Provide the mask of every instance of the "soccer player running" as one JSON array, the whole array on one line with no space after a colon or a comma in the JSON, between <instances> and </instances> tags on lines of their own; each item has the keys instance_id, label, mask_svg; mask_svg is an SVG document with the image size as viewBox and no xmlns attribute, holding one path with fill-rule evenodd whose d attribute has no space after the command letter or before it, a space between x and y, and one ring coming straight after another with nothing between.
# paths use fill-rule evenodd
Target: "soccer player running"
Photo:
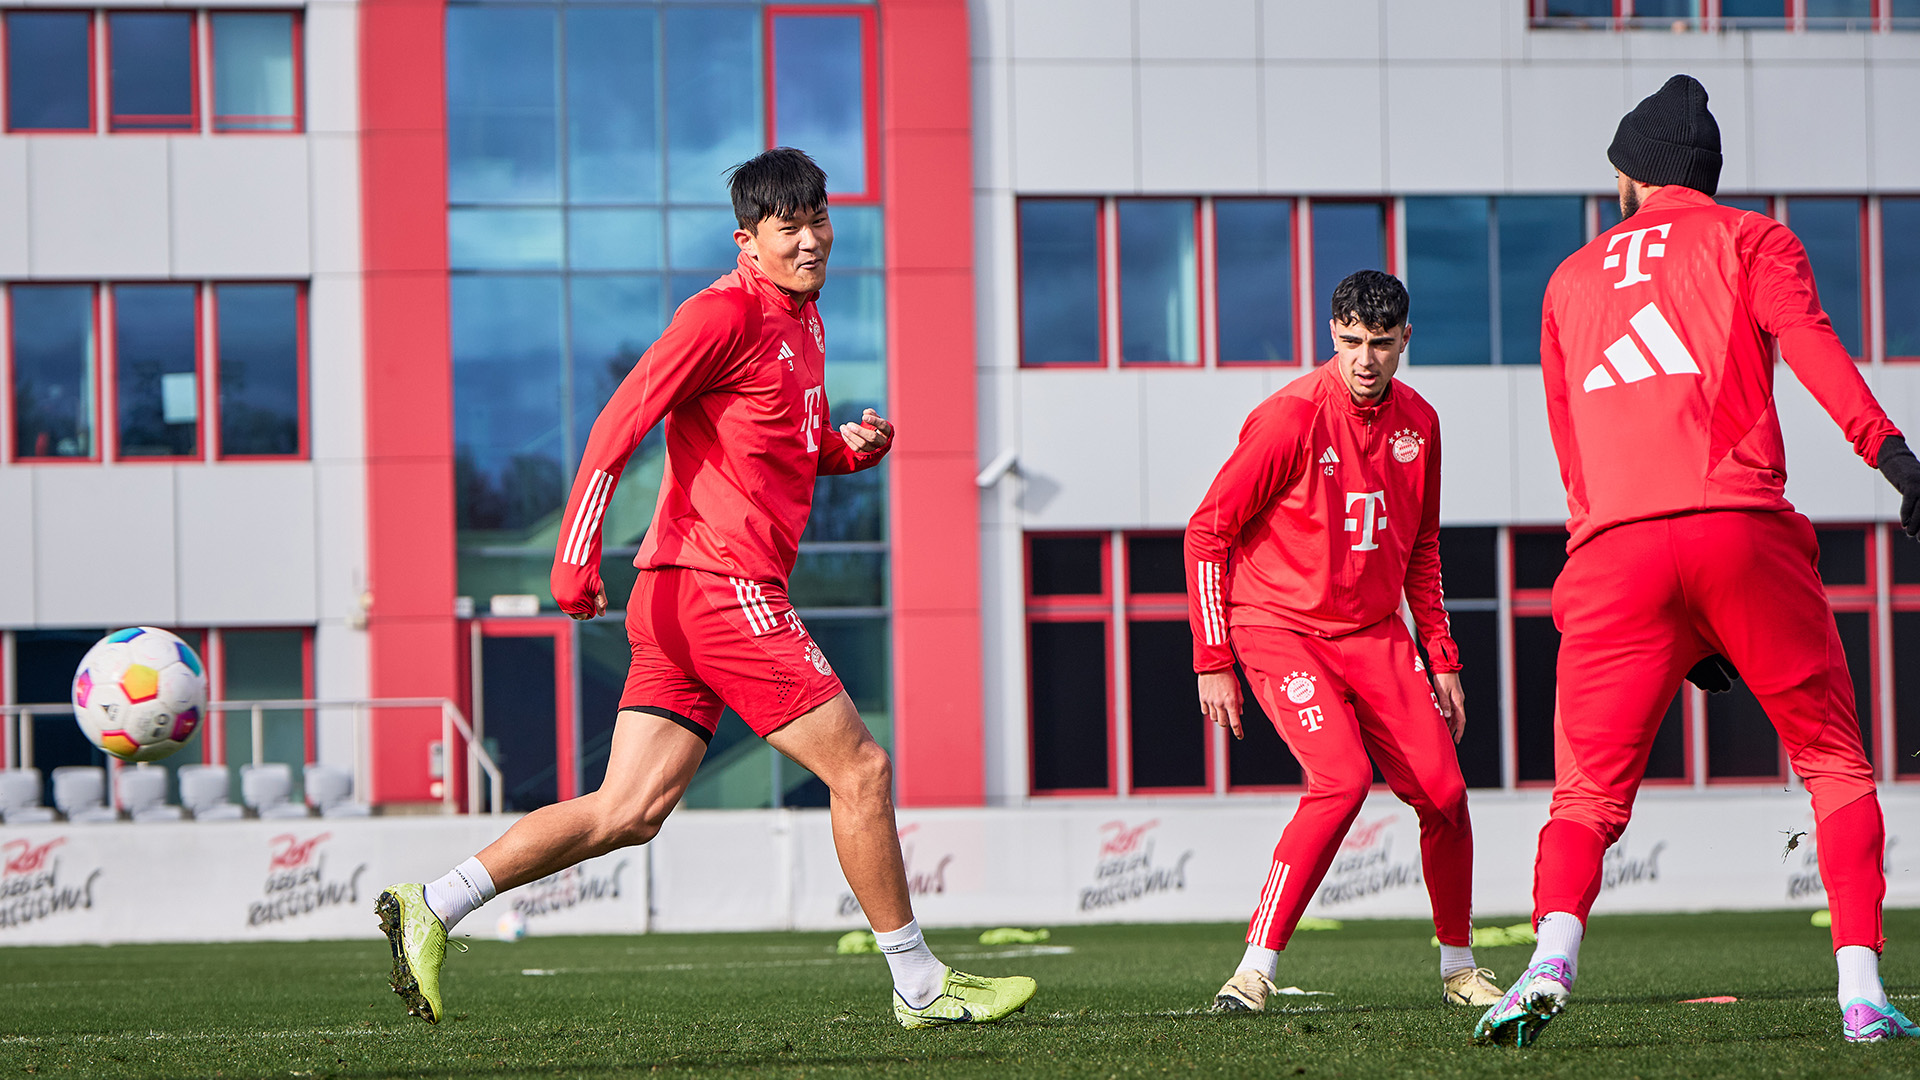
<instances>
[{"instance_id":1,"label":"soccer player running","mask_svg":"<svg viewBox=\"0 0 1920 1080\"><path fill-rule=\"evenodd\" d=\"M1423 867L1440 943L1444 1001L1481 1007L1497 1001L1500 989L1476 963L1470 946L1472 840L1465 787L1455 752L1466 723L1458 653L1443 605L1439 554L1440 428L1433 407L1393 377L1410 338L1407 291L1394 276L1362 270L1337 285L1330 305L1334 360L1272 394L1247 416L1235 449L1188 524L1185 549L1199 699L1206 717L1243 738L1237 658L1268 716L1303 767L1308 789L1277 845L1238 968L1214 998L1216 1011L1262 1011L1274 985L1279 957L1366 798L1376 762L1393 792L1418 812ZM1432 683L1399 611L1404 597L1432 662Z\"/></svg>"},{"instance_id":2,"label":"soccer player running","mask_svg":"<svg viewBox=\"0 0 1920 1080\"><path fill-rule=\"evenodd\" d=\"M375 902L393 956L392 985L414 1014L436 1023L443 1014L438 982L448 930L495 895L608 852L653 839L695 775L724 706L730 706L762 739L821 778L831 793L832 832L841 868L892 969L895 1017L906 1027L997 1020L1024 1007L1036 988L1028 977L982 978L947 968L929 951L912 911L895 822L890 759L873 740L833 670L788 601L786 589L819 475L848 473L878 465L894 439L894 426L871 409L836 432L825 426L824 335L815 300L824 281L833 238L823 171L798 149L774 148L737 167L729 178L740 252L736 269L687 301L621 384L593 425L562 523L550 584L559 606L576 620L593 619L609 606L599 573L602 514L629 458L655 424L665 422L666 461L656 511L635 562L640 569L625 615L632 656L601 789L531 812L485 849L433 883L392 885Z\"/></svg>"},{"instance_id":3,"label":"soccer player running","mask_svg":"<svg viewBox=\"0 0 1920 1080\"><path fill-rule=\"evenodd\" d=\"M1774 346L1867 462L1875 464L1904 495L1900 517L1907 532L1920 531L1920 463L1878 405L1819 304L1806 253L1792 231L1767 217L1714 203L1721 162L1719 131L1700 82L1679 74L1622 118L1610 150L1624 220L1560 264L1544 300L1541 352L1551 432L1569 499L1569 559L1554 589L1554 615L1562 637L1557 667L1556 786L1538 847L1534 893L1538 946L1527 971L1475 1027L1479 1040L1529 1044L1568 1003L1586 920L1601 886L1603 853L1624 831L1661 718L1684 677L1709 690L1725 690L1735 672L1744 677L1782 739L1815 809L1820 873L1830 899L1845 1039L1864 1042L1920 1033L1888 1000L1879 977L1884 829L1870 766L1863 752L1846 659L1819 576L1814 529L1783 497L1786 460L1772 393Z\"/></svg>"}]
</instances>

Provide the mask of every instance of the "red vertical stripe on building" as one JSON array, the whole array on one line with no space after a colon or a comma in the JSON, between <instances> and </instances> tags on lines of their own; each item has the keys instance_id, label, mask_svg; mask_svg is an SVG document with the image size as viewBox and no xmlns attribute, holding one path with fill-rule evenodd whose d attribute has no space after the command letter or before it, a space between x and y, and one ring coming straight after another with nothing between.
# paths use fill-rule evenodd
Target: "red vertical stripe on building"
<instances>
[{"instance_id":1,"label":"red vertical stripe on building","mask_svg":"<svg viewBox=\"0 0 1920 1080\"><path fill-rule=\"evenodd\" d=\"M364 0L359 6L359 82L366 407L370 688L372 696L457 696L458 643L452 605L456 586L452 450L452 397L447 255L443 0ZM429 745L441 735L437 709L375 716L371 799L377 802L430 800Z\"/></svg>"},{"instance_id":2,"label":"red vertical stripe on building","mask_svg":"<svg viewBox=\"0 0 1920 1080\"><path fill-rule=\"evenodd\" d=\"M893 598L894 746L899 803L906 806L979 805L984 801L983 697L977 469L969 34L966 0L880 0L882 192L885 202L889 406L902 438L889 460Z\"/></svg>"}]
</instances>

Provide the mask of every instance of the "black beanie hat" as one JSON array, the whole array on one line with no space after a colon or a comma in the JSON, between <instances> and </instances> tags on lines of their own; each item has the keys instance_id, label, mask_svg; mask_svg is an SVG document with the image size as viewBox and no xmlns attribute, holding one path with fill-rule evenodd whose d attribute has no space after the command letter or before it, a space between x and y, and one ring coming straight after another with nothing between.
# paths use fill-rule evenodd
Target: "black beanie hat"
<instances>
[{"instance_id":1,"label":"black beanie hat","mask_svg":"<svg viewBox=\"0 0 1920 1080\"><path fill-rule=\"evenodd\" d=\"M1676 75L1622 118L1607 154L1612 164L1625 175L1646 185L1681 185L1711 196L1715 193L1722 165L1719 127L1707 107L1708 91L1689 75Z\"/></svg>"}]
</instances>

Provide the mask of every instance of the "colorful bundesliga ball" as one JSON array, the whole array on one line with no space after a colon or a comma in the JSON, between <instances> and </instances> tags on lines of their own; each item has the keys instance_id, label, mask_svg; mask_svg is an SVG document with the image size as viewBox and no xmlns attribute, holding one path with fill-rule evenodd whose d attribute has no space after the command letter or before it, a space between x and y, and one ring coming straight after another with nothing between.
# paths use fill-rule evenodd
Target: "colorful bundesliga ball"
<instances>
[{"instance_id":1,"label":"colorful bundesliga ball","mask_svg":"<svg viewBox=\"0 0 1920 1080\"><path fill-rule=\"evenodd\" d=\"M72 687L72 702L79 728L99 749L127 761L152 761L172 755L190 739L206 712L207 683L203 664L190 647L174 634L148 626L118 630L94 645L80 663Z\"/></svg>"}]
</instances>

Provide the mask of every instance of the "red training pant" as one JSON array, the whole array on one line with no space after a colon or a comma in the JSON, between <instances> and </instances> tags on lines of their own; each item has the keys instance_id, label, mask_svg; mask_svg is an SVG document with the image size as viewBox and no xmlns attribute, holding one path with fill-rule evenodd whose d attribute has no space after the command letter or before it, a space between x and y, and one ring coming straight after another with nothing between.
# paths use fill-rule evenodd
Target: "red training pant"
<instances>
[{"instance_id":1,"label":"red training pant","mask_svg":"<svg viewBox=\"0 0 1920 1080\"><path fill-rule=\"evenodd\" d=\"M1715 652L1732 661L1779 733L1795 773L1804 779L1816 815L1820 871L1831 901L1833 944L1881 947L1884 828L1871 771L1860 740L1851 681L1832 613L1817 571L1817 542L1810 522L1793 512L1715 511L1626 523L1603 531L1574 551L1554 588L1553 611L1561 633L1555 734L1556 786L1536 862L1534 921L1552 911L1570 912L1585 922L1601 885L1603 852L1624 832L1661 718L1688 669Z\"/></svg>"},{"instance_id":2,"label":"red training pant","mask_svg":"<svg viewBox=\"0 0 1920 1080\"><path fill-rule=\"evenodd\" d=\"M1269 949L1282 950L1337 853L1371 786L1375 761L1393 793L1416 810L1420 825L1422 862L1439 940L1450 945L1468 945L1471 933L1472 838L1464 783L1451 738L1404 622L1396 614L1361 630L1331 640L1273 627L1233 626L1230 639L1260 702L1303 769L1308 789L1275 849L1272 867L1245 940Z\"/></svg>"}]
</instances>

